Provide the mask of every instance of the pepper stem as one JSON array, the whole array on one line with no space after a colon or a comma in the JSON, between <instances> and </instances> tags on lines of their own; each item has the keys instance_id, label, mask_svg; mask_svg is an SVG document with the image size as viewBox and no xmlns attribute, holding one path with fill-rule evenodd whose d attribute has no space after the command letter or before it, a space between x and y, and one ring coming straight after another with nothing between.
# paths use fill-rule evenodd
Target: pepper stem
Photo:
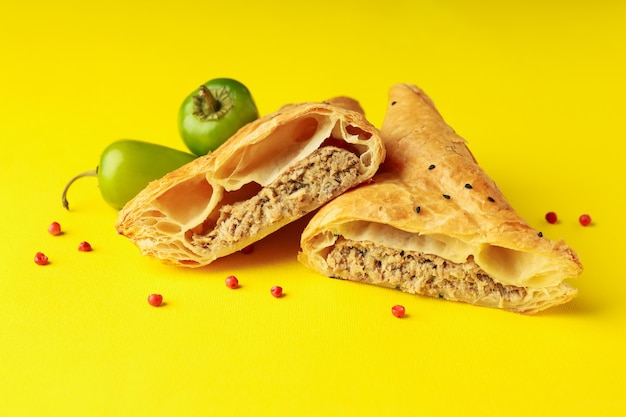
<instances>
[{"instance_id":1,"label":"pepper stem","mask_svg":"<svg viewBox=\"0 0 626 417\"><path fill-rule=\"evenodd\" d=\"M76 180L80 178L89 176L92 177L97 177L97 169L93 169L93 170L86 171L77 175L70 180L66 185L62 193L62 203L63 207L67 210L69 210L69 203L67 199L67 193L70 187Z\"/></svg>"},{"instance_id":2,"label":"pepper stem","mask_svg":"<svg viewBox=\"0 0 626 417\"><path fill-rule=\"evenodd\" d=\"M204 119L209 118L213 114L219 111L221 104L215 97L210 90L204 85L200 85L199 91L197 95L193 97L193 114L204 120Z\"/></svg>"}]
</instances>

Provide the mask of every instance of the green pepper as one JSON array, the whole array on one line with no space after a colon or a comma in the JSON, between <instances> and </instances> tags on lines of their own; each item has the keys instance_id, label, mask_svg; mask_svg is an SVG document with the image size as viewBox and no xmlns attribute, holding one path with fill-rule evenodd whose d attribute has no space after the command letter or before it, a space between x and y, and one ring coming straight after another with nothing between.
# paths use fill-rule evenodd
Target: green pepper
<instances>
[{"instance_id":1,"label":"green pepper","mask_svg":"<svg viewBox=\"0 0 626 417\"><path fill-rule=\"evenodd\" d=\"M218 147L243 126L259 117L257 108L249 90L242 84L236 80L225 78L220 78L208 81L186 97L179 109L178 118L178 127L180 135L190 151L198 156L205 155Z\"/></svg>"},{"instance_id":2,"label":"green pepper","mask_svg":"<svg viewBox=\"0 0 626 417\"><path fill-rule=\"evenodd\" d=\"M120 140L110 144L102 153L98 167L94 170L90 170L77 175L69 181L62 193L62 205L69 210L69 204L66 197L68 189L74 181L82 177L93 176L97 177L100 190L103 198L109 205L118 210L134 197L152 181L157 179L195 159L195 155L159 145L135 140Z\"/></svg>"}]
</instances>

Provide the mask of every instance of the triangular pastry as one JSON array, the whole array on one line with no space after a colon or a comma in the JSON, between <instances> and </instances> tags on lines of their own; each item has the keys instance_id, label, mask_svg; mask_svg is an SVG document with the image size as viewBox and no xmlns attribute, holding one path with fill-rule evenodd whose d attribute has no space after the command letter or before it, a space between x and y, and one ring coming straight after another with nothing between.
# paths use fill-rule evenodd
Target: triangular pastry
<instances>
[{"instance_id":1,"label":"triangular pastry","mask_svg":"<svg viewBox=\"0 0 626 417\"><path fill-rule=\"evenodd\" d=\"M388 108L380 131L388 156L372 182L345 193L324 206L315 214L303 232L299 260L306 266L327 276L399 289L406 292L525 313L533 313L570 301L578 291L563 281L580 275L582 267L577 254L562 241L552 241L533 228L514 211L494 182L479 166L463 139L448 126L424 92L412 85L399 84L390 88Z\"/></svg>"},{"instance_id":2,"label":"triangular pastry","mask_svg":"<svg viewBox=\"0 0 626 417\"><path fill-rule=\"evenodd\" d=\"M246 125L215 151L197 159L151 183L120 211L116 227L119 233L129 238L143 254L153 256L165 262L192 267L204 266L219 258L238 251L319 207L333 198L373 176L384 159L385 153L378 129L366 121L359 103L349 97L340 97L321 103L291 104Z\"/></svg>"}]
</instances>

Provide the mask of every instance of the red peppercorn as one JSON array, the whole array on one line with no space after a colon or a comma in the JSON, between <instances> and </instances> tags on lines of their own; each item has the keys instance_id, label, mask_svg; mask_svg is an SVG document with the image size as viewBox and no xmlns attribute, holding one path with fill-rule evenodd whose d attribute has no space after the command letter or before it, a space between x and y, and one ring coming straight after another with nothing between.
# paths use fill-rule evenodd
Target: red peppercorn
<instances>
[{"instance_id":1,"label":"red peppercorn","mask_svg":"<svg viewBox=\"0 0 626 417\"><path fill-rule=\"evenodd\" d=\"M148 303L153 306L156 307L160 306L161 305L163 300L163 296L160 294L150 294L148 298Z\"/></svg>"},{"instance_id":2,"label":"red peppercorn","mask_svg":"<svg viewBox=\"0 0 626 417\"><path fill-rule=\"evenodd\" d=\"M88 242L84 241L79 244L78 249L80 251L87 252L92 251L92 247Z\"/></svg>"},{"instance_id":3,"label":"red peppercorn","mask_svg":"<svg viewBox=\"0 0 626 417\"><path fill-rule=\"evenodd\" d=\"M278 298L282 297L283 293L283 291L282 287L278 286L273 286L271 289L271 293L274 297Z\"/></svg>"},{"instance_id":4,"label":"red peppercorn","mask_svg":"<svg viewBox=\"0 0 626 417\"><path fill-rule=\"evenodd\" d=\"M548 212L545 216L546 221L551 224L553 224L557 222L557 216L555 212Z\"/></svg>"},{"instance_id":5,"label":"red peppercorn","mask_svg":"<svg viewBox=\"0 0 626 417\"><path fill-rule=\"evenodd\" d=\"M244 254L249 254L253 252L254 250L254 246L251 244L241 249L241 252Z\"/></svg>"},{"instance_id":6,"label":"red peppercorn","mask_svg":"<svg viewBox=\"0 0 626 417\"><path fill-rule=\"evenodd\" d=\"M49 226L48 231L51 235L56 236L60 234L61 234L61 227L59 223L57 222L52 222Z\"/></svg>"},{"instance_id":7,"label":"red peppercorn","mask_svg":"<svg viewBox=\"0 0 626 417\"><path fill-rule=\"evenodd\" d=\"M39 265L47 265L49 261L48 257L45 254L41 252L37 252L34 257L34 262Z\"/></svg>"},{"instance_id":8,"label":"red peppercorn","mask_svg":"<svg viewBox=\"0 0 626 417\"><path fill-rule=\"evenodd\" d=\"M588 226L590 223L591 225L591 218L588 214L584 214L579 217L579 221L582 226Z\"/></svg>"},{"instance_id":9,"label":"red peppercorn","mask_svg":"<svg viewBox=\"0 0 626 417\"><path fill-rule=\"evenodd\" d=\"M235 276L231 275L226 278L225 283L228 288L234 289L238 288L238 280Z\"/></svg>"},{"instance_id":10,"label":"red peppercorn","mask_svg":"<svg viewBox=\"0 0 626 417\"><path fill-rule=\"evenodd\" d=\"M404 317L405 315L405 307L401 305L396 305L392 307L392 313L395 317L400 318Z\"/></svg>"}]
</instances>

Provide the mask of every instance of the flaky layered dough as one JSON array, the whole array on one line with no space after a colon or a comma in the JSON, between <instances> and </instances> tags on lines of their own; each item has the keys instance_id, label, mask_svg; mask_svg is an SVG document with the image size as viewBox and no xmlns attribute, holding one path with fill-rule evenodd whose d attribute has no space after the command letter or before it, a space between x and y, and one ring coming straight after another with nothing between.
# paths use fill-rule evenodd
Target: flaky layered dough
<instances>
[{"instance_id":1,"label":"flaky layered dough","mask_svg":"<svg viewBox=\"0 0 626 417\"><path fill-rule=\"evenodd\" d=\"M120 211L116 227L119 233L129 238L143 254L156 257L167 263L196 267L207 265L216 259L240 250L315 209L345 191L372 177L386 156L378 130L367 121L358 102L348 97L338 97L323 103L304 103L287 105L275 112L246 125L214 152L199 158L151 183Z\"/></svg>"},{"instance_id":2,"label":"flaky layered dough","mask_svg":"<svg viewBox=\"0 0 626 417\"><path fill-rule=\"evenodd\" d=\"M390 88L388 109L380 132L387 151L387 158L372 183L347 192L326 205L312 218L302 235L299 259L304 265L327 276L400 289L407 292L526 313L534 313L571 300L578 291L563 281L581 275L582 266L576 253L562 241L555 242L543 236L516 213L492 179L481 169L462 138L445 122L425 93L415 86L399 84Z\"/></svg>"}]
</instances>

